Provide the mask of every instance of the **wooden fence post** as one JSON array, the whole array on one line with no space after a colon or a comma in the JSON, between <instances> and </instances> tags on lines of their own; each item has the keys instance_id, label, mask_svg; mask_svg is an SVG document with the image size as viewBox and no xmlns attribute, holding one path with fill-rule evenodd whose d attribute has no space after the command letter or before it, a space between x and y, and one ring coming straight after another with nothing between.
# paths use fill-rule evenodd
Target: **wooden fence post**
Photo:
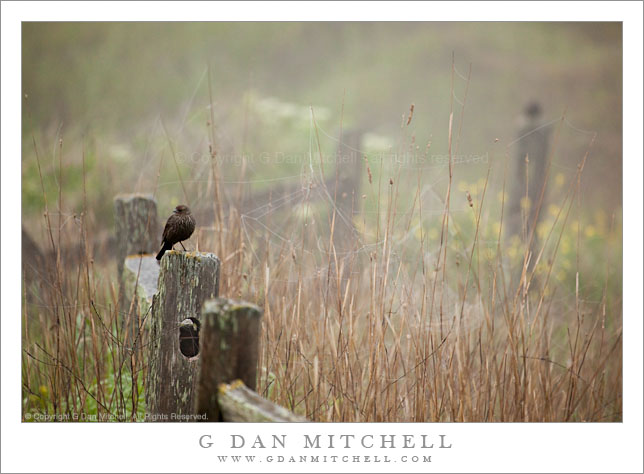
<instances>
[{"instance_id":1,"label":"wooden fence post","mask_svg":"<svg viewBox=\"0 0 644 474\"><path fill-rule=\"evenodd\" d=\"M118 195L114 199L117 255L117 262L119 278L121 277L125 258L130 255L156 253L160 247L161 239L161 229L158 222L156 201L151 195L143 194L128 194L126 195Z\"/></svg>"},{"instance_id":2,"label":"wooden fence post","mask_svg":"<svg viewBox=\"0 0 644 474\"><path fill-rule=\"evenodd\" d=\"M202 325L200 335L201 351L200 355L201 363L198 385L196 412L206 415L206 421L223 421L218 401L219 384L230 383L237 379L241 379L245 385L254 390L256 386L256 369L257 369L262 310L256 306L245 302L219 298L211 301L207 301L202 312Z\"/></svg>"},{"instance_id":3,"label":"wooden fence post","mask_svg":"<svg viewBox=\"0 0 644 474\"><path fill-rule=\"evenodd\" d=\"M366 168L361 149L363 131L357 129L345 131L336 151L336 172L326 185L331 198L334 199L335 213L332 244L333 248L328 251L332 253L329 279L333 293L338 292L338 283L340 293L344 294L350 274L350 267L357 265L352 260L355 255L353 251L360 246L361 234L354 222L354 215L359 212L362 205L361 190L361 184L366 173Z\"/></svg>"},{"instance_id":4,"label":"wooden fence post","mask_svg":"<svg viewBox=\"0 0 644 474\"><path fill-rule=\"evenodd\" d=\"M125 258L122 280L124 298L121 299L125 302L121 307L121 310L124 315L130 315L130 306L133 305L131 317L123 317L123 328L129 342L136 341L142 321L141 318L149 313L153 297L157 290L158 280L160 269L158 263L153 255L131 255Z\"/></svg>"},{"instance_id":5,"label":"wooden fence post","mask_svg":"<svg viewBox=\"0 0 644 474\"><path fill-rule=\"evenodd\" d=\"M160 245L160 231L157 216L157 209L156 202L151 195L141 194L118 195L114 198L117 265L119 280L119 310L122 317L121 327L127 347L133 350L137 348L129 346L140 340L139 333L142 317L149 308L152 295L156 290L158 275L158 267L153 255Z\"/></svg>"},{"instance_id":6,"label":"wooden fence post","mask_svg":"<svg viewBox=\"0 0 644 474\"><path fill-rule=\"evenodd\" d=\"M214 254L208 253L167 251L161 261L161 268L158 283L158 291L153 298L148 350L148 380L146 392L147 412L150 421L181 421L178 416L195 414L194 401L198 373L203 359L200 353L185 355L185 340L195 333L198 338L202 306L205 301L218 296L220 261ZM200 346L197 339L194 344L195 349Z\"/></svg>"},{"instance_id":7,"label":"wooden fence post","mask_svg":"<svg viewBox=\"0 0 644 474\"><path fill-rule=\"evenodd\" d=\"M534 101L525 107L522 117L522 126L519 130L515 145L516 150L512 162L512 170L514 176L509 187L509 198L506 202L508 207L505 228L505 232L508 237L515 235L522 237L525 217L526 237L529 237L546 176L549 146L549 129L542 127L541 106ZM535 251L538 247L535 238L531 250ZM525 203L526 191L528 192L529 203ZM546 208L544 204L539 215L544 215L542 210ZM527 208L522 208L522 201Z\"/></svg>"},{"instance_id":8,"label":"wooden fence post","mask_svg":"<svg viewBox=\"0 0 644 474\"><path fill-rule=\"evenodd\" d=\"M220 261L213 253L167 251L159 264L155 258L160 233L155 202L149 195L126 195L115 197L116 232L121 311L129 316L124 319L124 330L132 345L128 347L142 363L147 359L146 390L146 421L307 421L255 393L262 310L251 304L218 298Z\"/></svg>"}]
</instances>

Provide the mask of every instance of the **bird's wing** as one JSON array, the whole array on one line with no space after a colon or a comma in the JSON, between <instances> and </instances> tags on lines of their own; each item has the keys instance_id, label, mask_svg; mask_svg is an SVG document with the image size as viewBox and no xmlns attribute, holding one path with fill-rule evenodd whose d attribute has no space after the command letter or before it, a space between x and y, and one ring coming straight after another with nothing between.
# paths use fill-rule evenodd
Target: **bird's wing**
<instances>
[{"instance_id":1,"label":"bird's wing","mask_svg":"<svg viewBox=\"0 0 644 474\"><path fill-rule=\"evenodd\" d=\"M175 216L173 215L169 217L164 228L164 230L162 236L162 242L165 241L166 241L167 235L169 231L172 226L173 219Z\"/></svg>"}]
</instances>

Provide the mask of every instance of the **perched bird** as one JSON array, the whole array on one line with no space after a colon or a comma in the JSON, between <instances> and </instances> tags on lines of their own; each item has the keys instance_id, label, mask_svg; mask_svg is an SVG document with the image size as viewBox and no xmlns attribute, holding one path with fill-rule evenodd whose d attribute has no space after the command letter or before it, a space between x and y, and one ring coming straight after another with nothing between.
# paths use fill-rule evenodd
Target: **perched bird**
<instances>
[{"instance_id":1,"label":"perched bird","mask_svg":"<svg viewBox=\"0 0 644 474\"><path fill-rule=\"evenodd\" d=\"M195 220L191 213L190 209L184 205L178 205L174 210L172 215L168 219L163 232L162 239L162 247L156 257L157 260L161 260L162 257L167 250L171 250L176 243L180 243L184 250L186 250L182 243L190 237L194 231L196 224Z\"/></svg>"}]
</instances>

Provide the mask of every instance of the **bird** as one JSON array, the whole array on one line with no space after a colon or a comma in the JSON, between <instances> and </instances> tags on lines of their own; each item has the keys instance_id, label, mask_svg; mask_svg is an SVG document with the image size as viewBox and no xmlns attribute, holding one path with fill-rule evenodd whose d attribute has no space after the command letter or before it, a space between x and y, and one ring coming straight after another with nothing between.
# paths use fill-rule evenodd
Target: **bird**
<instances>
[{"instance_id":1,"label":"bird","mask_svg":"<svg viewBox=\"0 0 644 474\"><path fill-rule=\"evenodd\" d=\"M160 261L166 251L171 250L176 243L180 243L185 252L186 248L181 243L191 237L197 223L191 213L190 209L185 205L178 205L174 210L172 215L167 220L162 236L162 246L155 259Z\"/></svg>"}]
</instances>

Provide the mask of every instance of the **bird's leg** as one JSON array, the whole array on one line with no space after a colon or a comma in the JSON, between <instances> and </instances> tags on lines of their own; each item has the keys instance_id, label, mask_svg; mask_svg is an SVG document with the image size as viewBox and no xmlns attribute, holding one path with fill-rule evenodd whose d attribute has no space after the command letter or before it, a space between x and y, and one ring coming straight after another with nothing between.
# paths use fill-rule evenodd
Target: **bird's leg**
<instances>
[{"instance_id":1,"label":"bird's leg","mask_svg":"<svg viewBox=\"0 0 644 474\"><path fill-rule=\"evenodd\" d=\"M185 247L183 246L182 242L179 242L181 245L184 251L186 251Z\"/></svg>"}]
</instances>

